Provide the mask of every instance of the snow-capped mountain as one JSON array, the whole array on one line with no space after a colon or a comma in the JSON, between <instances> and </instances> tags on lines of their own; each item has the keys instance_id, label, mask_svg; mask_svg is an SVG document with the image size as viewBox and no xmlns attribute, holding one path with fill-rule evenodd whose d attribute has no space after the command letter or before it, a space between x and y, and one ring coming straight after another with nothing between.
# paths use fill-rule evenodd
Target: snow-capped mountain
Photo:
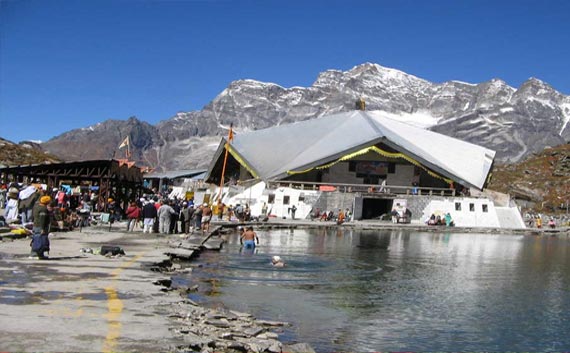
<instances>
[{"instance_id":1,"label":"snow-capped mountain","mask_svg":"<svg viewBox=\"0 0 570 353\"><path fill-rule=\"evenodd\" d=\"M355 101L361 97L366 101L366 110L381 110L393 118L410 122L452 136L496 150L499 161L517 161L534 152L542 151L544 147L558 145L570 140L570 129L567 125L570 118L570 97L560 93L547 84L535 78L529 79L516 89L497 79L477 84L455 81L433 83L398 70L366 62L347 71L328 70L320 74L312 86L284 88L276 84L249 80L234 81L201 111L183 112L154 126L138 121L135 117L125 121L107 121L92 127L71 131L42 144L46 150L68 160L89 158L88 153L80 153L69 145L69 141L102 141L95 145L97 158L110 158L124 136L130 135L136 158L141 164L166 169L184 169L208 165L222 135L226 135L228 126L233 123L236 133L309 119L337 112L355 109Z\"/></svg>"}]
</instances>

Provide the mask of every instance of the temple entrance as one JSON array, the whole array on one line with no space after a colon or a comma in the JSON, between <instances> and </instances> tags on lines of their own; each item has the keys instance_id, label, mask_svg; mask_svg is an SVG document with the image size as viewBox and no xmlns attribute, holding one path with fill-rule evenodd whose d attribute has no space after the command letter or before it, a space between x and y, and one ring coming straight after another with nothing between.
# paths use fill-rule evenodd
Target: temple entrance
<instances>
[{"instance_id":1,"label":"temple entrance","mask_svg":"<svg viewBox=\"0 0 570 353\"><path fill-rule=\"evenodd\" d=\"M370 198L364 198L362 208L362 219L378 219L381 215L385 214L389 214L392 208L393 201L392 199Z\"/></svg>"}]
</instances>

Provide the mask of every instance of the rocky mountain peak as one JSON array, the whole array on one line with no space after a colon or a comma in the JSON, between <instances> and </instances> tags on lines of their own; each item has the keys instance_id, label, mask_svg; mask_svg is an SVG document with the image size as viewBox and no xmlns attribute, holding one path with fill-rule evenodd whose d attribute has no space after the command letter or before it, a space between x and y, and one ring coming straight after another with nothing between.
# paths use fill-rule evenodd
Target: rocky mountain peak
<instances>
[{"instance_id":1,"label":"rocky mountain peak","mask_svg":"<svg viewBox=\"0 0 570 353\"><path fill-rule=\"evenodd\" d=\"M247 79L234 81L200 111L180 112L155 126L151 126L133 117L125 121L107 121L88 128L75 130L53 139L42 145L52 152L77 159L86 155L78 154L70 142L98 141L98 148L113 151L128 133L131 138L137 154L146 166L150 161L166 169L202 167L207 165L221 135L228 133L224 128L233 123L236 130L247 131L285 124L354 109L355 99L365 98L367 110L381 110L393 117L412 118L439 132L499 151L497 159L516 161L531 153L542 150L547 142L551 145L563 143L562 136L570 136L570 129L565 129L570 117L570 98L561 94L540 80L530 79L516 89L498 78L478 84L456 81L433 83L396 69L389 68L373 63L363 63L346 71L328 70L320 73L312 86L285 88L277 84ZM100 152L89 152L94 156Z\"/></svg>"},{"instance_id":2,"label":"rocky mountain peak","mask_svg":"<svg viewBox=\"0 0 570 353\"><path fill-rule=\"evenodd\" d=\"M333 86L333 85L339 83L343 75L343 72L338 70L327 70L319 74L316 80L313 84L312 86L315 87L322 87L324 88Z\"/></svg>"}]
</instances>

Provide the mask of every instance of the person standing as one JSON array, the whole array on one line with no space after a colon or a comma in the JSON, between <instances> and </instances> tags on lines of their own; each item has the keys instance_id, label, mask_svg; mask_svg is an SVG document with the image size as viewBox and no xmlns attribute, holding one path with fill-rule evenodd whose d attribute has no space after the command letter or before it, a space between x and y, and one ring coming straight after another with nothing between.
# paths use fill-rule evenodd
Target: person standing
<instances>
[{"instance_id":1,"label":"person standing","mask_svg":"<svg viewBox=\"0 0 570 353\"><path fill-rule=\"evenodd\" d=\"M169 234L171 221L171 215L175 213L174 209L170 206L168 201L164 201L163 205L158 209L158 214L160 233L163 234Z\"/></svg>"},{"instance_id":2,"label":"person standing","mask_svg":"<svg viewBox=\"0 0 570 353\"><path fill-rule=\"evenodd\" d=\"M9 191L5 210L4 213L7 224L8 223L16 221L18 218L18 205L19 201L18 197L18 193L10 192Z\"/></svg>"},{"instance_id":3,"label":"person standing","mask_svg":"<svg viewBox=\"0 0 570 353\"><path fill-rule=\"evenodd\" d=\"M195 226L196 230L201 230L202 228L202 220L203 206L201 205L198 206L197 205L194 213L195 222Z\"/></svg>"},{"instance_id":4,"label":"person standing","mask_svg":"<svg viewBox=\"0 0 570 353\"><path fill-rule=\"evenodd\" d=\"M295 215L297 208L294 204L291 208L291 217L294 221L295 218Z\"/></svg>"},{"instance_id":5,"label":"person standing","mask_svg":"<svg viewBox=\"0 0 570 353\"><path fill-rule=\"evenodd\" d=\"M264 202L261 209L261 214L263 219L265 219L267 216L268 207L266 202Z\"/></svg>"},{"instance_id":6,"label":"person standing","mask_svg":"<svg viewBox=\"0 0 570 353\"><path fill-rule=\"evenodd\" d=\"M154 204L154 200L150 200L150 201L146 203L143 207L142 211L143 223L143 233L152 233L155 220L157 216L157 209L156 209Z\"/></svg>"},{"instance_id":7,"label":"person standing","mask_svg":"<svg viewBox=\"0 0 570 353\"><path fill-rule=\"evenodd\" d=\"M140 210L135 201L132 201L127 209L126 214L128 220L127 227L127 232L132 231L134 231L137 222L140 217Z\"/></svg>"},{"instance_id":8,"label":"person standing","mask_svg":"<svg viewBox=\"0 0 570 353\"><path fill-rule=\"evenodd\" d=\"M207 232L209 231L210 223L212 215L212 211L210 207L209 207L207 203L204 203L202 210L202 217L201 221L202 225L202 230L203 232Z\"/></svg>"},{"instance_id":9,"label":"person standing","mask_svg":"<svg viewBox=\"0 0 570 353\"><path fill-rule=\"evenodd\" d=\"M51 197L47 196L42 196L39 202L35 204L32 211L34 220L33 223L33 235L31 243L31 251L30 258L44 259L48 257L43 253L50 251L50 244L48 236L49 232L50 220L49 211L47 207L51 200Z\"/></svg>"},{"instance_id":10,"label":"person standing","mask_svg":"<svg viewBox=\"0 0 570 353\"><path fill-rule=\"evenodd\" d=\"M170 221L171 221L170 226L169 233L172 234L178 234L178 224L180 212L180 208L179 204L177 200L173 200L172 202L171 200L171 206L175 212L171 214Z\"/></svg>"},{"instance_id":11,"label":"person standing","mask_svg":"<svg viewBox=\"0 0 570 353\"><path fill-rule=\"evenodd\" d=\"M259 239L257 235L254 231L252 226L250 226L246 228L246 230L241 234L240 239L240 244L243 244L245 249L254 249L256 245L256 241L258 246L259 244Z\"/></svg>"},{"instance_id":12,"label":"person standing","mask_svg":"<svg viewBox=\"0 0 570 353\"><path fill-rule=\"evenodd\" d=\"M0 209L4 209L6 201L6 197L7 193L6 185L0 185Z\"/></svg>"},{"instance_id":13,"label":"person standing","mask_svg":"<svg viewBox=\"0 0 570 353\"><path fill-rule=\"evenodd\" d=\"M187 203L188 202L183 202L183 207L180 213L181 226L182 226L181 232L187 234L191 232L192 230L191 222L194 214L194 208L190 205L189 207Z\"/></svg>"}]
</instances>

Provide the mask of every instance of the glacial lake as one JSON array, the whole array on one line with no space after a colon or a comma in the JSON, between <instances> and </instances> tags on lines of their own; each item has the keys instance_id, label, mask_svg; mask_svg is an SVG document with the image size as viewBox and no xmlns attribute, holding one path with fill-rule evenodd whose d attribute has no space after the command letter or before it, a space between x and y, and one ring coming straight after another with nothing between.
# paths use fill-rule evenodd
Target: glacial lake
<instances>
[{"instance_id":1,"label":"glacial lake","mask_svg":"<svg viewBox=\"0 0 570 353\"><path fill-rule=\"evenodd\" d=\"M292 325L279 331L281 342L307 342L318 352L347 351L569 351L570 344L570 240L565 237L451 233L423 233L415 231L357 230L346 228L259 230L260 244L253 253L240 248L238 233L228 235L228 241L220 252L203 252L193 264L193 273L184 279L200 285L200 292L190 297L206 306L227 308L252 314L260 319L284 321ZM280 255L288 264L283 268L273 268L270 263L272 255Z\"/></svg>"}]
</instances>

